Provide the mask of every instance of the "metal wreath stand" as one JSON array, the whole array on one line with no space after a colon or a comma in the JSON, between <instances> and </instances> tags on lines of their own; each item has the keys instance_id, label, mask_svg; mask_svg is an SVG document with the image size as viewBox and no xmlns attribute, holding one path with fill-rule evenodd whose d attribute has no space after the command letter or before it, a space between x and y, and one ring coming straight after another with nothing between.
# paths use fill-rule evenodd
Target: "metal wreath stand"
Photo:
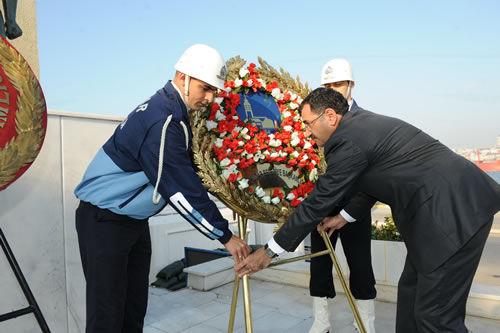
<instances>
[{"instance_id":1,"label":"metal wreath stand","mask_svg":"<svg viewBox=\"0 0 500 333\"><path fill-rule=\"evenodd\" d=\"M363 322L351 292L344 277L342 269L339 263L333 247L327 233L323 230L322 237L328 250L325 250L310 254L282 260L276 262L272 262L267 268L273 267L293 262L307 259L323 255L329 254L334 265L357 324L361 333L366 333L366 329ZM240 280L242 281L242 291L244 310L246 333L253 333L251 309L250 290L248 275L244 275L241 279L236 273L235 277L232 298L231 308L228 329L228 333L233 333L236 307L238 302L238 296ZM248 218L242 216L238 214L238 229L239 237L246 241Z\"/></svg>"},{"instance_id":2,"label":"metal wreath stand","mask_svg":"<svg viewBox=\"0 0 500 333\"><path fill-rule=\"evenodd\" d=\"M0 69L4 72L0 76L1 87L4 92L2 103L12 106L17 111L10 114L15 114L15 134L8 130L4 133L12 134L4 147L0 147L0 191L19 177L18 172L33 162L39 153L46 131L46 103L38 81L28 64L19 52L2 37L0 37ZM46 333L50 332L49 328L35 299L1 228L0 229L0 244L12 270L29 304L27 307L0 315L0 322L28 314L33 313L42 332ZM14 98L9 98L8 89L12 89L18 92L17 102ZM6 130L2 125L0 129Z\"/></svg>"}]
</instances>

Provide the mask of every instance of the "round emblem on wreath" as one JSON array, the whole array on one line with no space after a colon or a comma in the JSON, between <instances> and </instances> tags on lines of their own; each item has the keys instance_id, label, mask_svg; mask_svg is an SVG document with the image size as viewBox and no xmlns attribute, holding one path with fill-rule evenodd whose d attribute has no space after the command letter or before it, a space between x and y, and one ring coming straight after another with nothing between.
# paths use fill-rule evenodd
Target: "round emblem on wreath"
<instances>
[{"instance_id":1,"label":"round emblem on wreath","mask_svg":"<svg viewBox=\"0 0 500 333\"><path fill-rule=\"evenodd\" d=\"M309 92L308 87L303 85L281 69L280 74L259 57L260 69L252 62L247 67L245 61L238 57L228 60L228 77L225 85L226 89L219 92L214 101L204 110L192 114L191 123L194 135L193 149L195 162L198 166L198 173L207 189L216 195L228 206L242 216L261 222L281 224L312 190L320 172L321 155L314 141L305 137L303 124L297 110L304 96Z\"/></svg>"},{"instance_id":2,"label":"round emblem on wreath","mask_svg":"<svg viewBox=\"0 0 500 333\"><path fill-rule=\"evenodd\" d=\"M47 118L46 105L42 90L36 77L23 57L2 37L0 41L0 190L4 189L22 175L29 167L39 153L46 132Z\"/></svg>"}]
</instances>

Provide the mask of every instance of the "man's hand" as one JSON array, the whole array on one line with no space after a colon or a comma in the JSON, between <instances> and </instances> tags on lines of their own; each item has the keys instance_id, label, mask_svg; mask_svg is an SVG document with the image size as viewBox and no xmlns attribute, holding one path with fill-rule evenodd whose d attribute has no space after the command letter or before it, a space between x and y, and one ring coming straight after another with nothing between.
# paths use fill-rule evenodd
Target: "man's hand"
<instances>
[{"instance_id":1,"label":"man's hand","mask_svg":"<svg viewBox=\"0 0 500 333\"><path fill-rule=\"evenodd\" d=\"M338 229L342 228L347 222L342 216L343 215L338 214L338 215L331 217L327 217L323 219L321 223L317 226L317 230L320 234L324 231L328 231L328 236L330 237L335 230Z\"/></svg>"},{"instance_id":2,"label":"man's hand","mask_svg":"<svg viewBox=\"0 0 500 333\"><path fill-rule=\"evenodd\" d=\"M248 245L245 241L234 235L233 235L228 242L224 244L225 248L231 253L236 264L240 263L241 261L249 255L251 251Z\"/></svg>"},{"instance_id":3,"label":"man's hand","mask_svg":"<svg viewBox=\"0 0 500 333\"><path fill-rule=\"evenodd\" d=\"M235 266L234 271L239 275L237 276L242 277L245 275L251 275L256 272L267 267L270 263L272 259L266 255L263 247L260 248L240 263Z\"/></svg>"}]
</instances>

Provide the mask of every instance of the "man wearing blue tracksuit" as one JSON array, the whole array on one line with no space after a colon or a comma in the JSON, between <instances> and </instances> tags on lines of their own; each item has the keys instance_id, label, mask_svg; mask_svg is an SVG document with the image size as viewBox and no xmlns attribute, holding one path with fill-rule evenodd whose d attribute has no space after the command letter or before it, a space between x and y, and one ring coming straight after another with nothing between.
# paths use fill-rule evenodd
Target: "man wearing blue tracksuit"
<instances>
[{"instance_id":1,"label":"man wearing blue tracksuit","mask_svg":"<svg viewBox=\"0 0 500 333\"><path fill-rule=\"evenodd\" d=\"M80 204L76 212L76 225L83 268L86 280L87 320L86 332L142 332L147 303L151 247L148 219L163 209L168 203L199 231L211 239L217 239L228 249L237 263L251 252L246 242L231 234L228 224L209 197L194 169L190 153L192 140L188 110L198 110L213 100L217 89L223 89L226 70L224 60L216 50L206 45L196 44L187 49L175 66L176 72L175 78L134 110L117 128L114 133L98 152L90 164L75 192Z\"/></svg>"}]
</instances>

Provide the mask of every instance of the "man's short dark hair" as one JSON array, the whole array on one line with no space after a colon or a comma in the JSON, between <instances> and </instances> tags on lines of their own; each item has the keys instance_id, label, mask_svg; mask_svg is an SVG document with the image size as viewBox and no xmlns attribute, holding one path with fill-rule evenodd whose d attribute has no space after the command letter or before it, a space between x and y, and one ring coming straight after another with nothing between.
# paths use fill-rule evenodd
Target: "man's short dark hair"
<instances>
[{"instance_id":1,"label":"man's short dark hair","mask_svg":"<svg viewBox=\"0 0 500 333\"><path fill-rule=\"evenodd\" d=\"M343 96L342 94L330 88L319 87L312 91L303 101L299 107L299 113L302 114L302 109L304 105L309 104L312 112L316 114L322 113L325 109L330 108L336 111L336 113L343 116L347 112L349 108L347 100Z\"/></svg>"}]
</instances>

